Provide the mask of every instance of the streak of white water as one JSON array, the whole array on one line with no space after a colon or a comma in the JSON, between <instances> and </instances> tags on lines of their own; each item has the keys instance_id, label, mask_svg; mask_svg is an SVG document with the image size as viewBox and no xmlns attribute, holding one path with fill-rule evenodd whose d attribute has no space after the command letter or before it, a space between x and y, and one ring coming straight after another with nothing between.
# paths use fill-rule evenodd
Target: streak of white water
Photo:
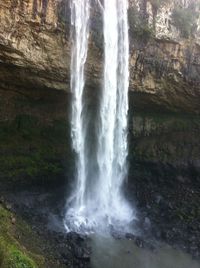
<instances>
[{"instance_id":1,"label":"streak of white water","mask_svg":"<svg viewBox=\"0 0 200 268\"><path fill-rule=\"evenodd\" d=\"M106 219L107 224L115 226L123 226L128 223L133 219L133 212L123 195L122 190L122 186L127 174L127 156L128 152L127 139L128 100L129 72L129 49L128 26L127 12L128 6L127 0L110 0L104 2L104 38L105 48L104 71L104 85L100 110L100 119L101 125L99 129L99 149L97 153L99 168L99 184L98 188L102 190L99 193L99 212L102 218Z\"/></svg>"},{"instance_id":2,"label":"streak of white water","mask_svg":"<svg viewBox=\"0 0 200 268\"><path fill-rule=\"evenodd\" d=\"M134 214L128 203L125 199L122 192L122 186L127 174L127 156L128 152L127 139L128 99L129 73L129 47L127 11L128 7L128 0L108 0L104 1L103 13L104 27L104 83L100 102L99 119L99 127L97 133L97 150L96 154L98 167L96 175L92 178L92 184L87 182L91 180L88 176L89 172L87 164L89 160L85 151L86 145L86 134L84 129L83 100L84 76L84 68L87 52L88 18L89 19L88 0L74 0L72 3L72 25L74 25L72 59L72 68L71 72L72 78L72 88L74 96L72 103L72 135L73 145L78 157L77 161L78 181L74 196L72 198L72 204L66 215L66 227L76 231L100 229L106 230L110 225L117 229L123 229L134 219Z\"/></svg>"},{"instance_id":3,"label":"streak of white water","mask_svg":"<svg viewBox=\"0 0 200 268\"><path fill-rule=\"evenodd\" d=\"M85 131L84 127L83 100L83 95L85 83L84 70L88 49L89 21L89 0L71 0L71 30L72 28L71 37L72 41L71 64L71 80L72 102L71 130L72 144L77 156L76 166L77 174L77 183L76 188L72 196L68 201L68 205L71 205L71 209L69 209L66 215L66 218L70 218L80 210L84 209L84 198L86 183L87 171L86 167L85 148Z\"/></svg>"}]
</instances>

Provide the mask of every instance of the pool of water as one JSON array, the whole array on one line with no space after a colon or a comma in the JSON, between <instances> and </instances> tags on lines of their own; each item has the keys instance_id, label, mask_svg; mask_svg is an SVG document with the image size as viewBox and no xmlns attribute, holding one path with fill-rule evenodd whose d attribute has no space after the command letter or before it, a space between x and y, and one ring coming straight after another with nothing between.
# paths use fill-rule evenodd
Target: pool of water
<instances>
[{"instance_id":1,"label":"pool of water","mask_svg":"<svg viewBox=\"0 0 200 268\"><path fill-rule=\"evenodd\" d=\"M91 237L92 257L91 261L92 263L92 268L200 268L200 262L193 260L191 256L180 251L172 248L168 246L163 246L153 251L145 249L142 249L136 246L133 241L124 239L117 240L111 237L106 237L98 235L94 235Z\"/></svg>"}]
</instances>

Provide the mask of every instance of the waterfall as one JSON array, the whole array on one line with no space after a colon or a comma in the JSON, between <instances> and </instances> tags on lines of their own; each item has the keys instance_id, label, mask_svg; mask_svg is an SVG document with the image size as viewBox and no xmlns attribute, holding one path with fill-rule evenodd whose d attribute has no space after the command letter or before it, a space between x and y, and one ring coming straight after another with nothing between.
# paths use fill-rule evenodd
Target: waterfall
<instances>
[{"instance_id":1,"label":"waterfall","mask_svg":"<svg viewBox=\"0 0 200 268\"><path fill-rule=\"evenodd\" d=\"M87 58L88 46L89 24L89 0L71 0L71 38L72 42L71 63L71 82L72 102L71 129L72 145L74 150L76 154L76 169L77 173L76 175L77 179L76 188L74 192L68 201L66 205L72 207L67 211L66 218L74 217L74 215L78 214L84 207L84 199L86 183L87 169L86 165L85 148L85 135L84 120L83 107L84 109L83 97L85 82L84 72L85 68L85 63Z\"/></svg>"},{"instance_id":2,"label":"waterfall","mask_svg":"<svg viewBox=\"0 0 200 268\"><path fill-rule=\"evenodd\" d=\"M86 136L90 133L85 133L84 124L83 101L84 79L84 69L87 53L87 47L89 11L89 0L73 0L71 6L73 35L71 73L71 86L73 95L72 104L72 137L73 147L77 155L77 184L74 193L68 201L68 208L65 219L66 230L82 231L82 228L88 230L99 229L106 229L111 226L118 229L128 225L134 219L134 214L124 196L122 191L123 183L127 175L127 157L128 153L127 138L128 102L129 70L129 49L128 26L127 9L128 11L128 0L112 0L104 1L103 13L104 29L104 80L103 84L99 110L99 125L97 130L96 161L97 170L91 179L89 176L89 165L86 164L91 161L86 153Z\"/></svg>"},{"instance_id":3,"label":"waterfall","mask_svg":"<svg viewBox=\"0 0 200 268\"><path fill-rule=\"evenodd\" d=\"M128 102L129 70L129 49L128 26L128 21L127 14L128 4L126 0L111 0L107 1L104 1L104 47L105 51L104 66L104 82L100 110L100 121L98 147L97 155L99 168L99 183L98 188L101 189L99 196L100 212L111 226L122 225L131 221L133 217L133 213L125 199L122 192L122 186L127 174L127 156L128 152L127 139Z\"/></svg>"}]
</instances>

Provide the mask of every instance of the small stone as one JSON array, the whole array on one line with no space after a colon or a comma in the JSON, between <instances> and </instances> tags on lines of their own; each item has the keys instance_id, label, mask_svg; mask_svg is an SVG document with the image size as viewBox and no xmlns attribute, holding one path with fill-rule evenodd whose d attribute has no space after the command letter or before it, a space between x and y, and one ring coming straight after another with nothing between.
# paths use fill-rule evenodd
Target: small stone
<instances>
[{"instance_id":1,"label":"small stone","mask_svg":"<svg viewBox=\"0 0 200 268\"><path fill-rule=\"evenodd\" d=\"M87 262L91 261L90 260L90 255L88 253L84 253L82 257L83 260Z\"/></svg>"},{"instance_id":2,"label":"small stone","mask_svg":"<svg viewBox=\"0 0 200 268\"><path fill-rule=\"evenodd\" d=\"M6 204L6 209L10 211L12 208L13 207L9 204Z\"/></svg>"},{"instance_id":3,"label":"small stone","mask_svg":"<svg viewBox=\"0 0 200 268\"><path fill-rule=\"evenodd\" d=\"M1 196L0 199L0 203L2 203L3 205L4 201L5 201L3 196Z\"/></svg>"},{"instance_id":4,"label":"small stone","mask_svg":"<svg viewBox=\"0 0 200 268\"><path fill-rule=\"evenodd\" d=\"M151 222L149 218L147 217L145 217L144 222L144 229L146 229L146 230L150 229L151 225Z\"/></svg>"},{"instance_id":5,"label":"small stone","mask_svg":"<svg viewBox=\"0 0 200 268\"><path fill-rule=\"evenodd\" d=\"M135 242L135 243L139 248L143 248L143 241L138 238L137 238Z\"/></svg>"},{"instance_id":6,"label":"small stone","mask_svg":"<svg viewBox=\"0 0 200 268\"><path fill-rule=\"evenodd\" d=\"M17 218L13 217L11 219L12 224L14 225L16 223L16 219Z\"/></svg>"},{"instance_id":7,"label":"small stone","mask_svg":"<svg viewBox=\"0 0 200 268\"><path fill-rule=\"evenodd\" d=\"M134 240L135 238L135 236L131 233L126 233L125 236L128 240Z\"/></svg>"}]
</instances>

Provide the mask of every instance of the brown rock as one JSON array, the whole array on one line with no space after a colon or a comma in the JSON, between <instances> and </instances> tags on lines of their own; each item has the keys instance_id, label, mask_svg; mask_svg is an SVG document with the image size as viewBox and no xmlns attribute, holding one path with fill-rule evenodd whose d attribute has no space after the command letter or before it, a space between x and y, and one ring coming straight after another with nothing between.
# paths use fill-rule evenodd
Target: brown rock
<instances>
[{"instance_id":1,"label":"brown rock","mask_svg":"<svg viewBox=\"0 0 200 268\"><path fill-rule=\"evenodd\" d=\"M54 0L48 1L30 0L22 1L4 0L0 5L0 91L8 91L19 92L28 95L30 89L37 91L40 90L60 90L69 92L70 72L70 45L69 24L70 16L69 3L66 1ZM195 38L186 40L182 38L175 28L168 29L169 18L165 18L167 11L174 9L174 1L170 1L157 11L155 31L155 38L144 44L136 42L137 36L130 36L131 43L130 52L130 91L134 97L134 101L133 105L135 110L151 110L160 109L174 111L182 111L199 114L200 106L200 59L199 30L195 34ZM92 27L86 72L86 86L96 89L101 86L100 80L102 79L102 64L103 54L100 47L98 47L93 32L96 27ZM150 26L153 22L153 17L151 1L146 1L146 6L141 4L143 1L130 0L130 5L136 5L138 12L146 12L148 16L148 22ZM95 10L93 3L92 21L91 25L95 24L97 16L102 16L98 12L98 6ZM8 112L5 116L1 111L2 120L7 120ZM8 104L3 100L5 106L12 105L8 99ZM188 5L193 0L189 0L184 2Z\"/></svg>"}]
</instances>

